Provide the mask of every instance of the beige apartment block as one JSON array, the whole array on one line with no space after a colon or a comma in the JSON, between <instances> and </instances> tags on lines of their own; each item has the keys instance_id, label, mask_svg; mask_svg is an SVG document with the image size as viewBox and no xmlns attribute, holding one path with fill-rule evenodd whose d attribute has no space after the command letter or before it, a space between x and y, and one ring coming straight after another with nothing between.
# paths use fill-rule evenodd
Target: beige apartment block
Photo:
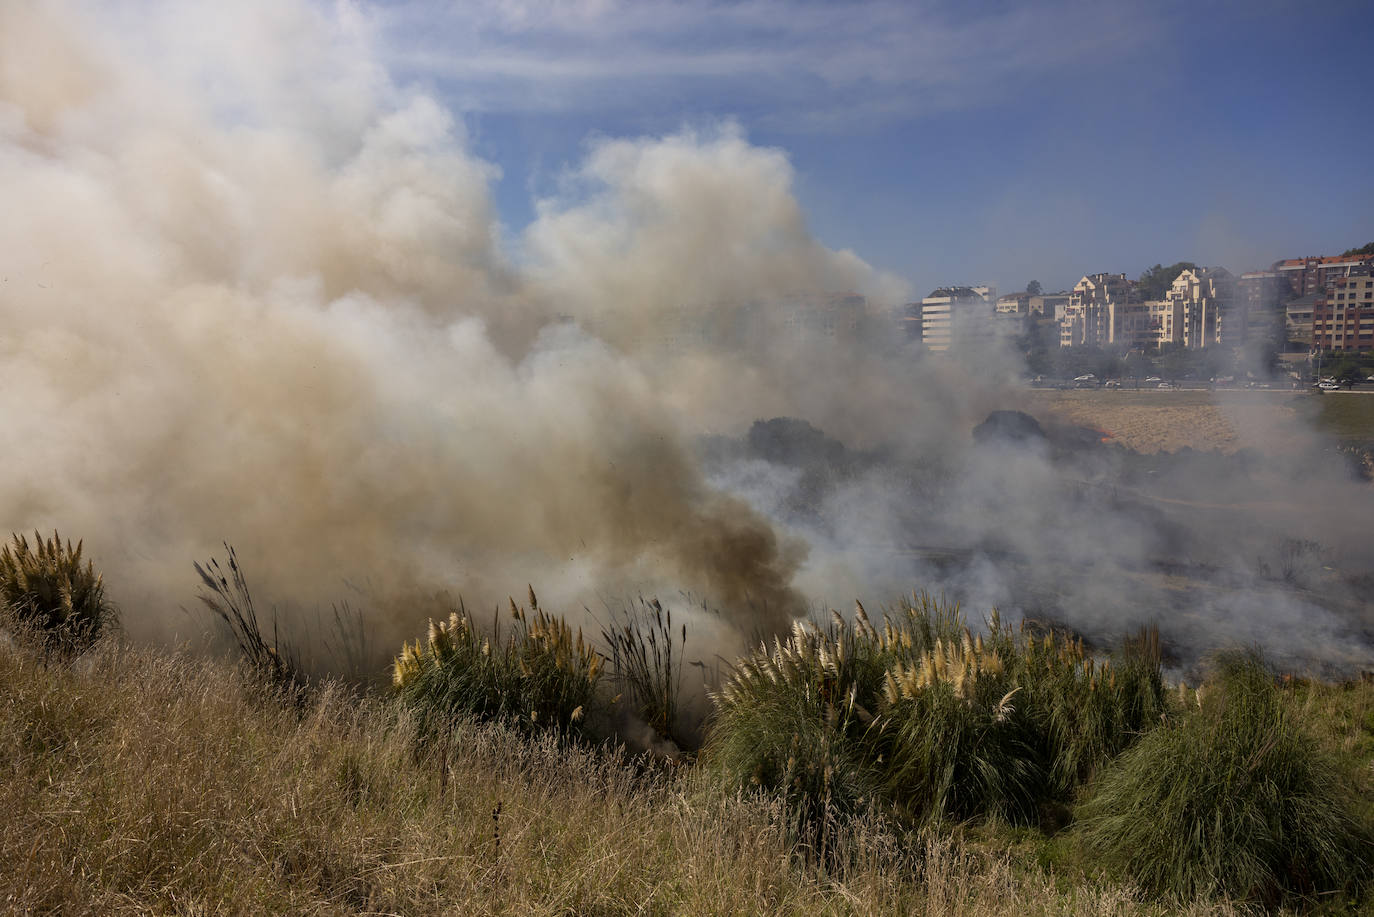
<instances>
[{"instance_id":1,"label":"beige apartment block","mask_svg":"<svg viewBox=\"0 0 1374 917\"><path fill-rule=\"evenodd\" d=\"M1175 340L1190 348L1203 347L1221 343L1224 332L1224 316L1231 310L1235 300L1235 281L1233 276L1222 267L1186 269L1173 282L1165 298L1175 306L1176 315L1181 313L1182 327L1175 330Z\"/></svg>"},{"instance_id":2,"label":"beige apartment block","mask_svg":"<svg viewBox=\"0 0 1374 917\"><path fill-rule=\"evenodd\" d=\"M1033 314L1049 317L1053 317L1056 321L1062 321L1069 299L1069 292L1061 292L1052 294L1044 294L1032 296L1029 301L1029 311Z\"/></svg>"},{"instance_id":3,"label":"beige apartment block","mask_svg":"<svg viewBox=\"0 0 1374 917\"><path fill-rule=\"evenodd\" d=\"M1070 292L1060 324L1060 347L1079 346L1104 346L1113 342L1114 327L1118 326L1124 331L1129 326L1133 332L1139 317L1135 311L1126 311L1124 307L1141 303L1135 291L1136 284L1123 274L1100 273L1084 276Z\"/></svg>"},{"instance_id":4,"label":"beige apartment block","mask_svg":"<svg viewBox=\"0 0 1374 917\"><path fill-rule=\"evenodd\" d=\"M1167 344L1179 343L1182 339L1184 319L1182 303L1166 299L1146 303L1150 312L1150 346L1157 347Z\"/></svg>"},{"instance_id":5,"label":"beige apartment block","mask_svg":"<svg viewBox=\"0 0 1374 917\"><path fill-rule=\"evenodd\" d=\"M998 315L1017 315L1024 316L1029 314L1030 308L1031 294L1024 292L1005 294L997 299L995 310Z\"/></svg>"}]
</instances>

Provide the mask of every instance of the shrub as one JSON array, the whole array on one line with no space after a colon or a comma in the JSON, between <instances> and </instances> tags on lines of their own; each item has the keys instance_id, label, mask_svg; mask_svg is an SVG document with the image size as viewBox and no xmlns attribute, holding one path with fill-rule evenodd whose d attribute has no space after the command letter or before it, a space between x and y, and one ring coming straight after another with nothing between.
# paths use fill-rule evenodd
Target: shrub
<instances>
[{"instance_id":1,"label":"shrub","mask_svg":"<svg viewBox=\"0 0 1374 917\"><path fill-rule=\"evenodd\" d=\"M862 813L881 789L881 774L864 742L874 716L858 701L875 693L882 671L875 663L874 643L840 622L825 633L799 623L786 643L776 640L770 650L766 644L738 662L733 673L714 697L715 706L703 756L726 784L778 794L786 802L798 840L824 845L834 826Z\"/></svg>"},{"instance_id":2,"label":"shrub","mask_svg":"<svg viewBox=\"0 0 1374 917\"><path fill-rule=\"evenodd\" d=\"M826 630L800 624L787 641L764 646L742 661L717 694L705 758L728 783L780 793L807 819L837 806L845 813L875 802L909 821L928 824L990 815L1014 821L1031 821L1045 800L1066 798L1103 763L1157 723L1164 706L1157 637L1148 632L1126 645L1115 663L1086 654L1080 639L1036 635L1004 626L994 610L986 638L971 634L956 606L921 595L885 614L879 629L858 605L852 626L837 615Z\"/></svg>"},{"instance_id":3,"label":"shrub","mask_svg":"<svg viewBox=\"0 0 1374 917\"><path fill-rule=\"evenodd\" d=\"M33 548L24 536L13 535L12 543L0 549L0 602L22 625L35 628L48 648L85 649L115 620L116 612L104 595L103 582L89 561L82 565L82 542L73 549L69 539L64 545L55 530L53 537L45 542L36 532Z\"/></svg>"},{"instance_id":4,"label":"shrub","mask_svg":"<svg viewBox=\"0 0 1374 917\"><path fill-rule=\"evenodd\" d=\"M1093 795L1080 810L1078 833L1087 851L1128 874L1145 889L1182 898L1222 896L1273 903L1286 895L1339 891L1368 879L1374 852L1369 826L1359 823L1334 766L1299 727L1260 657L1254 653L1233 653L1218 657L1214 678L1194 695L1200 709L1151 734L1104 771Z\"/></svg>"},{"instance_id":5,"label":"shrub","mask_svg":"<svg viewBox=\"0 0 1374 917\"><path fill-rule=\"evenodd\" d=\"M1023 631L1014 637L1010 631L999 627L995 611L992 623L993 644L1008 657L1014 669L1013 681L1023 691L1018 700L1034 723L1041 754L1046 763L1050 791L1058 798L1068 798L1076 788L1089 781L1101 766L1133 743L1139 736L1159 724L1166 709L1158 630L1143 628L1135 638L1125 640L1118 654L1099 659L1086 653L1081 639L1051 634L1037 638Z\"/></svg>"},{"instance_id":6,"label":"shrub","mask_svg":"<svg viewBox=\"0 0 1374 917\"><path fill-rule=\"evenodd\" d=\"M899 661L886 673L885 709L881 716L888 788L896 804L918 819L931 822L966 819L976 815L991 815L1019 821L1029 820L1045 787L1045 775L1032 720L1015 700L1021 691L1000 655L964 630L961 641L937 642L914 666Z\"/></svg>"},{"instance_id":7,"label":"shrub","mask_svg":"<svg viewBox=\"0 0 1374 917\"><path fill-rule=\"evenodd\" d=\"M550 729L572 734L584 734L602 666L602 657L561 617L552 616L540 609L532 587L529 591L530 612L510 600L513 628L504 642L495 626L491 635L483 635L463 605L444 622L430 622L427 642L405 645L393 668L393 682L403 704L414 712L426 737L441 735L462 719L488 720L503 719L530 729Z\"/></svg>"}]
</instances>

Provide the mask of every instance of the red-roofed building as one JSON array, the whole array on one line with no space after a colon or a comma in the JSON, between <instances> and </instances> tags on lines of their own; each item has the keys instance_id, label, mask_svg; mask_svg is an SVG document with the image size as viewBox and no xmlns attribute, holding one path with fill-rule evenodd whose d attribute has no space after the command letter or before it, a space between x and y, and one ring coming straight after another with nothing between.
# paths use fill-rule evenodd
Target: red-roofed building
<instances>
[{"instance_id":1,"label":"red-roofed building","mask_svg":"<svg viewBox=\"0 0 1374 917\"><path fill-rule=\"evenodd\" d=\"M1315 293L1321 294L1337 279L1374 266L1374 256L1367 255L1307 257L1275 262L1269 270L1278 273L1286 282L1292 299Z\"/></svg>"}]
</instances>

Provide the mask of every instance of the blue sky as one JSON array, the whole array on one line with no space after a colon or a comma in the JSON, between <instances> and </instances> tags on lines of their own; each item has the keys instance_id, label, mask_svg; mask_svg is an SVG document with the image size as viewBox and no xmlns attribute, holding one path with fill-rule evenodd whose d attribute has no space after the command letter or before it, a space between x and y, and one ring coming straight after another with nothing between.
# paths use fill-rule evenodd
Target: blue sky
<instances>
[{"instance_id":1,"label":"blue sky","mask_svg":"<svg viewBox=\"0 0 1374 917\"><path fill-rule=\"evenodd\" d=\"M396 2L365 8L381 30L384 60L396 79L429 88L465 121L474 152L501 168L493 192L505 230L514 238L595 137L652 136L729 121L739 125L752 143L786 150L796 174L796 191L818 239L908 279L918 294L941 284L992 281L1006 292L1036 278L1053 290L1095 270L1137 274L1151 265L1187 259L1243 272L1282 257L1333 253L1374 239L1374 120L1368 112L1374 78L1374 19L1366 3L1226 3L970 2L828 3L769 0L722 2Z\"/></svg>"}]
</instances>

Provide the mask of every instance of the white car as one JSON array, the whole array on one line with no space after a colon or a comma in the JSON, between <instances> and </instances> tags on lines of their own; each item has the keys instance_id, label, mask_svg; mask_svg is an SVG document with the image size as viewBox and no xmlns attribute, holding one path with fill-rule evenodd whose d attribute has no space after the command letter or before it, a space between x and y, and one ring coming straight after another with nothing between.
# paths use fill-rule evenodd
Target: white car
<instances>
[{"instance_id":1,"label":"white car","mask_svg":"<svg viewBox=\"0 0 1374 917\"><path fill-rule=\"evenodd\" d=\"M1335 391L1339 390L1341 386L1335 382L1327 381L1323 381L1318 384L1318 388L1324 391Z\"/></svg>"},{"instance_id":2,"label":"white car","mask_svg":"<svg viewBox=\"0 0 1374 917\"><path fill-rule=\"evenodd\" d=\"M1171 390L1175 387L1173 385L1167 382L1161 382L1157 385L1157 389L1162 390Z\"/></svg>"},{"instance_id":3,"label":"white car","mask_svg":"<svg viewBox=\"0 0 1374 917\"><path fill-rule=\"evenodd\" d=\"M1161 377L1155 376L1151 376L1145 379L1145 383L1159 383L1163 381Z\"/></svg>"},{"instance_id":4,"label":"white car","mask_svg":"<svg viewBox=\"0 0 1374 917\"><path fill-rule=\"evenodd\" d=\"M1078 382L1094 382L1098 380L1095 374L1089 373L1075 377L1073 381Z\"/></svg>"}]
</instances>

